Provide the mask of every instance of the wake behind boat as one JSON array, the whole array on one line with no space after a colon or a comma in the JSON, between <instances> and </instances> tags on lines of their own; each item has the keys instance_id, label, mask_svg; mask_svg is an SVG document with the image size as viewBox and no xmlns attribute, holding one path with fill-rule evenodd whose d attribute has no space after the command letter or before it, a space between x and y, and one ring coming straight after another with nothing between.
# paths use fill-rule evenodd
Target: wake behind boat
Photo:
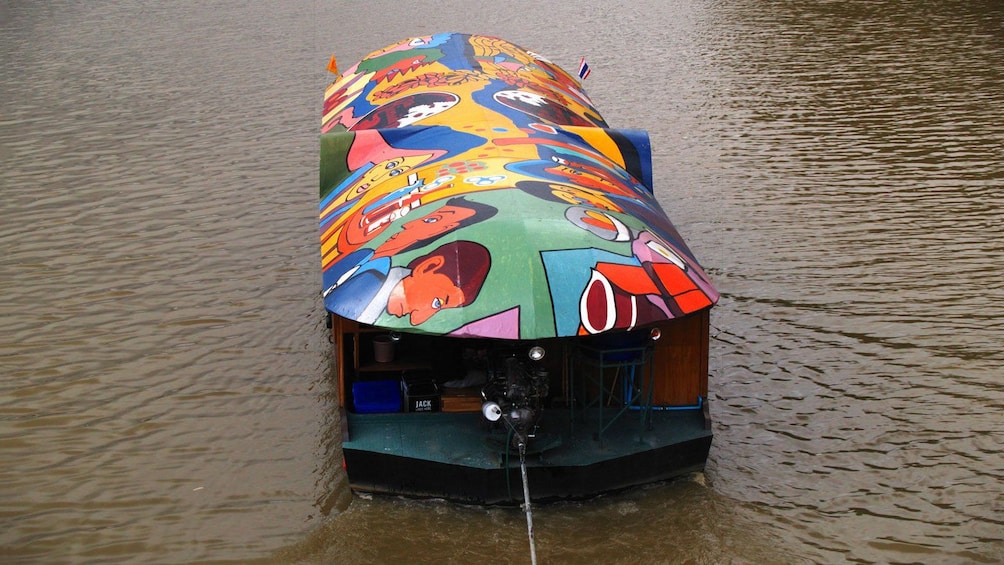
<instances>
[{"instance_id":1,"label":"wake behind boat","mask_svg":"<svg viewBox=\"0 0 1004 565\"><path fill-rule=\"evenodd\" d=\"M373 53L341 74L326 90L321 134L320 215L323 294L334 341L346 471L353 489L487 504L522 501L521 480L535 500L584 497L676 476L703 468L712 439L707 403L709 312L719 295L654 197L649 139L644 131L610 129L575 78L539 55L497 38L446 33L407 40Z\"/></svg>"}]
</instances>

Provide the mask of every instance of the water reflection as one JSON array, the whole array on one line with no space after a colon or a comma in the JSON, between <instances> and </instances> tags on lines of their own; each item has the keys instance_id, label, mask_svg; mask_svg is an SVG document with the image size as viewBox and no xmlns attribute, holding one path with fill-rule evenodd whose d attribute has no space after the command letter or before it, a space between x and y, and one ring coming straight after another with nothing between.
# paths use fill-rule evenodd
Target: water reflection
<instances>
[{"instance_id":1,"label":"water reflection","mask_svg":"<svg viewBox=\"0 0 1004 565\"><path fill-rule=\"evenodd\" d=\"M701 474L687 478L588 501L538 506L533 510L538 561L542 563L652 563L675 562L714 563L730 562L739 554L748 562L792 562L796 560L758 525L765 516L754 508L738 507L703 484ZM519 562L530 561L524 512L517 508L469 507L444 502L358 496L344 513L324 524L301 543L278 552L274 557L277 562L341 563L352 564L383 562L451 563ZM393 544L380 540L393 537Z\"/></svg>"}]
</instances>

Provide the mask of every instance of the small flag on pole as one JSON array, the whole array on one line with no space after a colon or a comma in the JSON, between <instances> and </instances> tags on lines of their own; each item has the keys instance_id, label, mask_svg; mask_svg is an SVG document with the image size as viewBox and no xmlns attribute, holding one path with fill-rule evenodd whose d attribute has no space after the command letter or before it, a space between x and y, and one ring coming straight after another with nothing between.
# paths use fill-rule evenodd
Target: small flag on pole
<instances>
[{"instance_id":1,"label":"small flag on pole","mask_svg":"<svg viewBox=\"0 0 1004 565\"><path fill-rule=\"evenodd\" d=\"M584 80L590 75L591 71L589 66L584 57L581 57L578 73L580 80Z\"/></svg>"},{"instance_id":2,"label":"small flag on pole","mask_svg":"<svg viewBox=\"0 0 1004 565\"><path fill-rule=\"evenodd\" d=\"M328 64L327 70L332 73L337 75L338 71L336 59L334 55L332 55Z\"/></svg>"}]
</instances>

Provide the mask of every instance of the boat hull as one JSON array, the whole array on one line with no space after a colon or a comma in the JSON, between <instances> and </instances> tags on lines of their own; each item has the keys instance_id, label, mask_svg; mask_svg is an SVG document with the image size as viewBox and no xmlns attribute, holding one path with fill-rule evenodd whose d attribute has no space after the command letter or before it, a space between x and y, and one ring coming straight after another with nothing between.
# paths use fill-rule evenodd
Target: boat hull
<instances>
[{"instance_id":1,"label":"boat hull","mask_svg":"<svg viewBox=\"0 0 1004 565\"><path fill-rule=\"evenodd\" d=\"M411 415L355 415L350 418L355 436L343 444L343 455L350 485L359 492L441 499L470 504L517 504L523 502L518 454L482 425L472 421L469 426L458 425L457 415L447 414ZM601 439L587 420L576 422L566 419L576 417L568 413L547 415L562 428L550 448L526 456L531 497L536 501L590 498L601 494L673 478L703 469L712 443L712 434L705 411L696 409L653 414L652 427L639 425L640 418L628 418L621 424L604 431ZM473 429L480 433L457 433ZM548 438L537 438L546 444Z\"/></svg>"}]
</instances>

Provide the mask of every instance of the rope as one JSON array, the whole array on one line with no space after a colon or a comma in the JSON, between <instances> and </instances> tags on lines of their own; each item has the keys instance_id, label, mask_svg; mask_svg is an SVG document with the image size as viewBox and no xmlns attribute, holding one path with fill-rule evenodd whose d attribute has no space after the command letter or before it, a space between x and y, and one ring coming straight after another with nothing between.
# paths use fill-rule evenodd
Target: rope
<instances>
[{"instance_id":1,"label":"rope","mask_svg":"<svg viewBox=\"0 0 1004 565\"><path fill-rule=\"evenodd\" d=\"M525 442L521 440L519 444L520 463L524 495L524 507L526 514L531 560L531 565L537 565L536 556L534 535L533 530L532 513L528 482L528 478L525 460L525 453L526 447Z\"/></svg>"}]
</instances>

